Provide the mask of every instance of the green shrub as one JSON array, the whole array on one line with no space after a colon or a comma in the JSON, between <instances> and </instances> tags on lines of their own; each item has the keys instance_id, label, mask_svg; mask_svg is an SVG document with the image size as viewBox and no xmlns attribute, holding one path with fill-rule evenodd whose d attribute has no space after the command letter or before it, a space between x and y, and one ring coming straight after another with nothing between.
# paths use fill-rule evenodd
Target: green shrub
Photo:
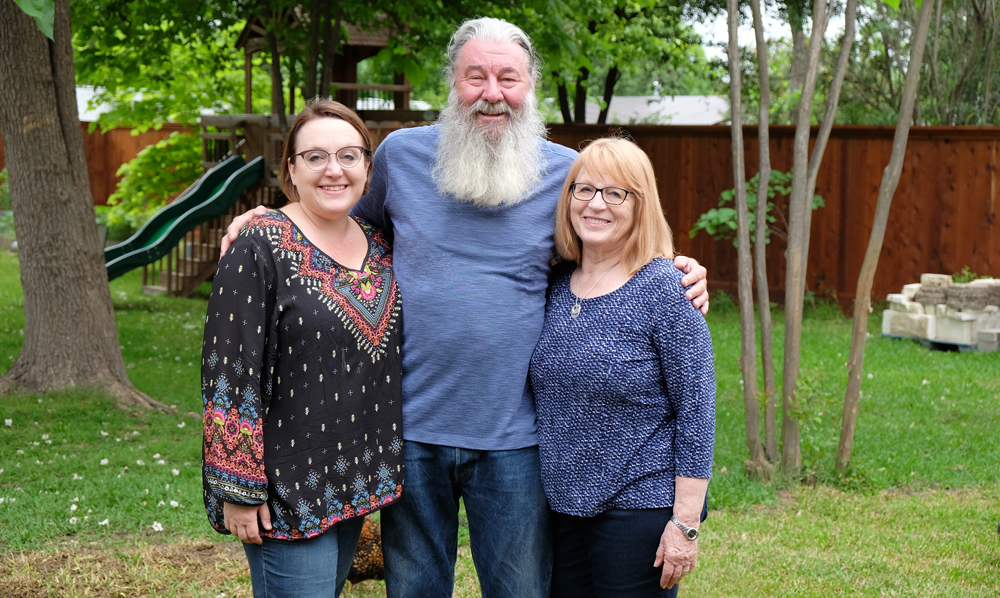
<instances>
[{"instance_id":1,"label":"green shrub","mask_svg":"<svg viewBox=\"0 0 1000 598\"><path fill-rule=\"evenodd\" d=\"M953 282L958 283L966 283L980 279L991 279L991 276L981 276L970 270L969 266L964 266L962 271L952 274Z\"/></svg>"},{"instance_id":2,"label":"green shrub","mask_svg":"<svg viewBox=\"0 0 1000 598\"><path fill-rule=\"evenodd\" d=\"M12 209L11 204L11 199L8 181L8 175L6 168L0 171L0 211L8 211Z\"/></svg>"},{"instance_id":3,"label":"green shrub","mask_svg":"<svg viewBox=\"0 0 1000 598\"><path fill-rule=\"evenodd\" d=\"M695 237L699 231L705 230L714 240L732 239L733 246L737 246L737 209L729 206L735 199L735 189L730 189L722 192L718 208L714 208L701 215L690 232L690 237ZM769 243L772 232L787 242L787 219L774 202L768 201L766 211L767 229L765 233L765 243ZM769 181L767 195L770 201L778 194L786 197L790 194L793 171L785 172L772 170ZM756 221L756 203L760 172L746 183L747 202L749 211L750 241L752 246L755 237ZM815 210L825 205L823 198L814 194L811 208Z\"/></svg>"},{"instance_id":4,"label":"green shrub","mask_svg":"<svg viewBox=\"0 0 1000 598\"><path fill-rule=\"evenodd\" d=\"M132 230L138 229L151 215L164 206L167 202L194 182L203 172L201 165L201 145L198 132L180 134L175 132L167 139L149 146L140 152L135 159L121 166L116 174L123 176L116 191L108 199L109 208L102 223L109 227L109 234L119 226Z\"/></svg>"}]
</instances>

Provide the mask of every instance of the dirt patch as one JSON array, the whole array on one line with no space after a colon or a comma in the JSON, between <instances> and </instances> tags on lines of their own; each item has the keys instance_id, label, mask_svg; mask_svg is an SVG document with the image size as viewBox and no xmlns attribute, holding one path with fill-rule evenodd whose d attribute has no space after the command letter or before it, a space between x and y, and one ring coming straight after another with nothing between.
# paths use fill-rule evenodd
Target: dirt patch
<instances>
[{"instance_id":1,"label":"dirt patch","mask_svg":"<svg viewBox=\"0 0 1000 598\"><path fill-rule=\"evenodd\" d=\"M7 598L43 598L69 596L104 596L123 598L146 596L159 591L187 596L185 589L203 592L216 587L229 598L247 598L251 596L249 574L243 552L236 543L211 542L202 540L122 546L113 549L90 545L67 545L56 550L0 554L0 596Z\"/></svg>"}]
</instances>

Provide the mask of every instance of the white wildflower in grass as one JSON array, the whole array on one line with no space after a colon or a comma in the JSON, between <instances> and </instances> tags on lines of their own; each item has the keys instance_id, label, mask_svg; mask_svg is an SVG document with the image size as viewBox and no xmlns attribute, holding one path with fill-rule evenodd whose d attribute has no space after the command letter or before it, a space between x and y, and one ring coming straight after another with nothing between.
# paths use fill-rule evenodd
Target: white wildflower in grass
<instances>
[{"instance_id":1,"label":"white wildflower in grass","mask_svg":"<svg viewBox=\"0 0 1000 598\"><path fill-rule=\"evenodd\" d=\"M164 500L163 502L162 500L158 502L157 506L160 507L165 506Z\"/></svg>"},{"instance_id":2,"label":"white wildflower in grass","mask_svg":"<svg viewBox=\"0 0 1000 598\"><path fill-rule=\"evenodd\" d=\"M107 465L109 462L107 458L103 458L105 459L101 459L100 464L101 465Z\"/></svg>"},{"instance_id":3,"label":"white wildflower in grass","mask_svg":"<svg viewBox=\"0 0 1000 598\"><path fill-rule=\"evenodd\" d=\"M49 435L47 434L43 434L41 438L43 439L41 440L47 440L49 439Z\"/></svg>"},{"instance_id":4,"label":"white wildflower in grass","mask_svg":"<svg viewBox=\"0 0 1000 598\"><path fill-rule=\"evenodd\" d=\"M186 425L187 424L183 421L177 424L178 429L179 428L184 428Z\"/></svg>"},{"instance_id":5,"label":"white wildflower in grass","mask_svg":"<svg viewBox=\"0 0 1000 598\"><path fill-rule=\"evenodd\" d=\"M74 516L70 518L69 523L74 525L78 523L78 518Z\"/></svg>"},{"instance_id":6,"label":"white wildflower in grass","mask_svg":"<svg viewBox=\"0 0 1000 598\"><path fill-rule=\"evenodd\" d=\"M71 504L70 509L71 512L76 511L78 507L76 504Z\"/></svg>"},{"instance_id":7,"label":"white wildflower in grass","mask_svg":"<svg viewBox=\"0 0 1000 598\"><path fill-rule=\"evenodd\" d=\"M5 497L0 497L0 504L3 504L4 500L5 502Z\"/></svg>"},{"instance_id":8,"label":"white wildflower in grass","mask_svg":"<svg viewBox=\"0 0 1000 598\"><path fill-rule=\"evenodd\" d=\"M928 385L929 383L929 381L927 379L923 379L921 383L921 385Z\"/></svg>"},{"instance_id":9,"label":"white wildflower in grass","mask_svg":"<svg viewBox=\"0 0 1000 598\"><path fill-rule=\"evenodd\" d=\"M171 507L175 508L179 506L179 504L177 501L171 500L169 504L170 504Z\"/></svg>"},{"instance_id":10,"label":"white wildflower in grass","mask_svg":"<svg viewBox=\"0 0 1000 598\"><path fill-rule=\"evenodd\" d=\"M161 465L165 464L165 461L162 459L158 459L156 463Z\"/></svg>"},{"instance_id":11,"label":"white wildflower in grass","mask_svg":"<svg viewBox=\"0 0 1000 598\"><path fill-rule=\"evenodd\" d=\"M109 435L110 434L105 431L101 430L100 433L102 437L105 437Z\"/></svg>"},{"instance_id":12,"label":"white wildflower in grass","mask_svg":"<svg viewBox=\"0 0 1000 598\"><path fill-rule=\"evenodd\" d=\"M121 442L121 438L116 438L116 440L115 438L116 442Z\"/></svg>"},{"instance_id":13,"label":"white wildflower in grass","mask_svg":"<svg viewBox=\"0 0 1000 598\"><path fill-rule=\"evenodd\" d=\"M174 476L178 476L180 472L179 471L178 469L172 469L172 473ZM2 473L2 470L0 470L0 473Z\"/></svg>"},{"instance_id":14,"label":"white wildflower in grass","mask_svg":"<svg viewBox=\"0 0 1000 598\"><path fill-rule=\"evenodd\" d=\"M80 501L79 497L74 497L71 501L75 503Z\"/></svg>"},{"instance_id":15,"label":"white wildflower in grass","mask_svg":"<svg viewBox=\"0 0 1000 598\"><path fill-rule=\"evenodd\" d=\"M867 376L868 379L873 379L874 377L872 373L868 373Z\"/></svg>"},{"instance_id":16,"label":"white wildflower in grass","mask_svg":"<svg viewBox=\"0 0 1000 598\"><path fill-rule=\"evenodd\" d=\"M170 484L166 484L165 487L166 490L169 490L170 488Z\"/></svg>"},{"instance_id":17,"label":"white wildflower in grass","mask_svg":"<svg viewBox=\"0 0 1000 598\"><path fill-rule=\"evenodd\" d=\"M144 490L144 492L147 496L149 494L149 490L148 488Z\"/></svg>"},{"instance_id":18,"label":"white wildflower in grass","mask_svg":"<svg viewBox=\"0 0 1000 598\"><path fill-rule=\"evenodd\" d=\"M13 420L9 418L4 420L5 426L10 427L13 425Z\"/></svg>"},{"instance_id":19,"label":"white wildflower in grass","mask_svg":"<svg viewBox=\"0 0 1000 598\"><path fill-rule=\"evenodd\" d=\"M138 436L139 434L139 432L137 431L133 431L132 434L132 436Z\"/></svg>"},{"instance_id":20,"label":"white wildflower in grass","mask_svg":"<svg viewBox=\"0 0 1000 598\"><path fill-rule=\"evenodd\" d=\"M152 525L152 530L156 532L160 532L163 531L163 527L160 522L154 521Z\"/></svg>"},{"instance_id":21,"label":"white wildflower in grass","mask_svg":"<svg viewBox=\"0 0 1000 598\"><path fill-rule=\"evenodd\" d=\"M105 526L109 525L109 520L107 519L103 520L97 524L101 526Z\"/></svg>"},{"instance_id":22,"label":"white wildflower in grass","mask_svg":"<svg viewBox=\"0 0 1000 598\"><path fill-rule=\"evenodd\" d=\"M24 454L24 451L22 449L18 449L15 454L22 455Z\"/></svg>"},{"instance_id":23,"label":"white wildflower in grass","mask_svg":"<svg viewBox=\"0 0 1000 598\"><path fill-rule=\"evenodd\" d=\"M155 459L159 459L161 455L158 453L157 453L153 455L154 460Z\"/></svg>"},{"instance_id":24,"label":"white wildflower in grass","mask_svg":"<svg viewBox=\"0 0 1000 598\"><path fill-rule=\"evenodd\" d=\"M138 465L143 466L144 464L143 460L139 459L141 460L137 460L136 463Z\"/></svg>"},{"instance_id":25,"label":"white wildflower in grass","mask_svg":"<svg viewBox=\"0 0 1000 598\"><path fill-rule=\"evenodd\" d=\"M80 476L76 473L75 474L74 472L72 480L82 480L83 478L84 477Z\"/></svg>"}]
</instances>

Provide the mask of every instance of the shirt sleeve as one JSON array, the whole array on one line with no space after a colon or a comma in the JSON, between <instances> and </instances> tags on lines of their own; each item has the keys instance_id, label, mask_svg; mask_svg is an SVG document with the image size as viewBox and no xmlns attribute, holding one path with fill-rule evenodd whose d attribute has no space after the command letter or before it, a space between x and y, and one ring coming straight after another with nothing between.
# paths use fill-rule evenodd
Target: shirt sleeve
<instances>
[{"instance_id":1,"label":"shirt sleeve","mask_svg":"<svg viewBox=\"0 0 1000 598\"><path fill-rule=\"evenodd\" d=\"M660 313L654 333L654 339L661 361L661 371L666 384L667 399L676 415L676 428L672 450L676 475L682 477L711 478L714 455L715 399L716 388L712 342L705 319L684 296L679 274L670 276L659 302Z\"/></svg>"},{"instance_id":2,"label":"shirt sleeve","mask_svg":"<svg viewBox=\"0 0 1000 598\"><path fill-rule=\"evenodd\" d=\"M369 184L369 193L365 194L351 210L351 215L359 217L383 231L391 244L392 238L392 223L386 207L386 199L388 184L388 171L386 155L388 151L389 140L387 139L377 149L373 158L373 166Z\"/></svg>"},{"instance_id":3,"label":"shirt sleeve","mask_svg":"<svg viewBox=\"0 0 1000 598\"><path fill-rule=\"evenodd\" d=\"M202 355L202 378L204 434L203 471L208 486L223 501L248 506L259 505L267 502L267 479L264 468L263 424L271 389L261 387L263 363L275 300L275 265L268 246L258 241L253 232L245 228L220 262L209 301Z\"/></svg>"}]
</instances>

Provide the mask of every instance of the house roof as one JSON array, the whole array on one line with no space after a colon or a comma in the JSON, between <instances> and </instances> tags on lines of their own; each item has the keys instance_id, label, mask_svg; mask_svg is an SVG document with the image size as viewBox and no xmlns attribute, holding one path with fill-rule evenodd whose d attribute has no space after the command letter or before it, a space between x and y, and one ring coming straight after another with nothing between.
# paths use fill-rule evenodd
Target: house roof
<instances>
[{"instance_id":1,"label":"house roof","mask_svg":"<svg viewBox=\"0 0 1000 598\"><path fill-rule=\"evenodd\" d=\"M613 96L606 123L631 124L713 125L724 121L729 110L729 101L723 96ZM586 113L586 123L596 123L600 110L598 104L588 103Z\"/></svg>"},{"instance_id":2,"label":"house roof","mask_svg":"<svg viewBox=\"0 0 1000 598\"><path fill-rule=\"evenodd\" d=\"M388 27L373 31L365 31L353 23L344 23L347 34L344 44L348 46L371 47L386 47L392 30ZM251 53L267 47L267 43L265 37L267 29L259 15L253 15L249 20L235 43L235 49L247 48ZM304 22L301 16L300 7L288 12L285 18L292 27L303 26Z\"/></svg>"}]
</instances>

